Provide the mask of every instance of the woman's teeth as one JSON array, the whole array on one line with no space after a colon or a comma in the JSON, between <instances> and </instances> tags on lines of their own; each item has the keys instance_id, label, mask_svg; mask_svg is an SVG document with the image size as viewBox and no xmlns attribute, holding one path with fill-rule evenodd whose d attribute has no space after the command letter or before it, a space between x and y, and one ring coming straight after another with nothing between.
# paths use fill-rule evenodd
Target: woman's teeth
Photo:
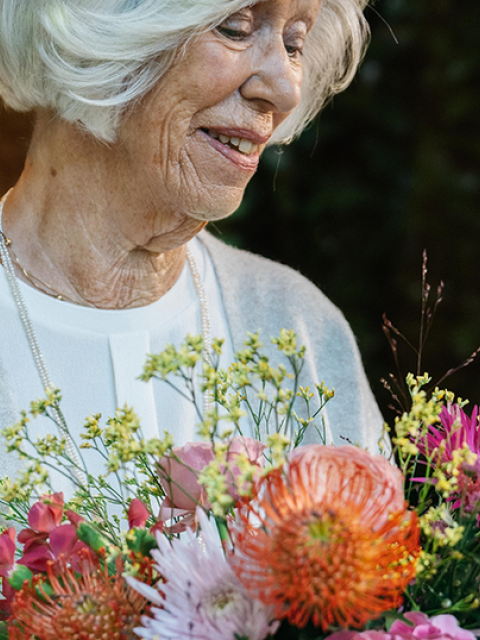
<instances>
[{"instance_id":1,"label":"woman's teeth","mask_svg":"<svg viewBox=\"0 0 480 640\"><path fill-rule=\"evenodd\" d=\"M223 143L246 155L251 155L258 151L259 145L248 140L244 138L235 137L231 137L223 134L219 134L213 131L208 130L208 134L212 137L219 140Z\"/></svg>"}]
</instances>

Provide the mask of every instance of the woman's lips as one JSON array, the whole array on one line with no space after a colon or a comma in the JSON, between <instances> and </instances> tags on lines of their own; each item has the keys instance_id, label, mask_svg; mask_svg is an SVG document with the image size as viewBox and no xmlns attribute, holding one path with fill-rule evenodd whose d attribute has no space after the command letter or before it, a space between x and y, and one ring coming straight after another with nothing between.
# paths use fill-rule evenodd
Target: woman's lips
<instances>
[{"instance_id":1,"label":"woman's lips","mask_svg":"<svg viewBox=\"0 0 480 640\"><path fill-rule=\"evenodd\" d=\"M253 172L257 170L260 155L258 151L255 152L249 155L244 154L221 142L220 140L213 137L206 131L200 128L199 131L210 145L234 164L240 168L247 171Z\"/></svg>"}]
</instances>

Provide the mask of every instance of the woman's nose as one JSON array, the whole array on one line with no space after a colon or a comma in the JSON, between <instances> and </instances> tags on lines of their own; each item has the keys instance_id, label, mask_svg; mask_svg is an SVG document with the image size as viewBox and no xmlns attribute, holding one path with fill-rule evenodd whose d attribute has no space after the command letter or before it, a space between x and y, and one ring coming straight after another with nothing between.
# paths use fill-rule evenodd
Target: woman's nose
<instances>
[{"instance_id":1,"label":"woman's nose","mask_svg":"<svg viewBox=\"0 0 480 640\"><path fill-rule=\"evenodd\" d=\"M288 114L299 104L301 97L302 71L300 62L288 56L282 37L270 39L263 43L257 45L252 53L252 72L241 88L241 93L244 98L251 101L257 101L263 109Z\"/></svg>"}]
</instances>

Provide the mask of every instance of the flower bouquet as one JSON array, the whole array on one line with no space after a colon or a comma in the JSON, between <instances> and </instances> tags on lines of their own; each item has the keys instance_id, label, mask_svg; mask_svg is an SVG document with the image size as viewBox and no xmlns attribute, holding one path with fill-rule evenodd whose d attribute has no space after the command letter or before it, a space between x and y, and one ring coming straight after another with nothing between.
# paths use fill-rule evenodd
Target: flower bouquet
<instances>
[{"instance_id":1,"label":"flower bouquet","mask_svg":"<svg viewBox=\"0 0 480 640\"><path fill-rule=\"evenodd\" d=\"M139 637L151 640L251 640L276 639L389 640L439 639L473 640L480 626L480 432L476 407L469 417L448 391L425 392L428 376L407 377L411 407L395 420L392 437L398 463L349 445L335 447L326 442L321 410L334 394L323 383L312 390L298 386L304 353L292 332L283 331L275 341L286 364L274 368L262 351L258 334L252 334L228 371L217 366L222 343L214 340L212 356L202 363L201 388L211 398L205 415L199 410L199 441L176 448L170 435L146 441L135 413L125 406L103 425L100 415L87 418L80 446L73 456L64 436L32 440L28 421L41 413L55 420L61 413L59 391L51 389L3 433L9 450L25 459L25 471L19 479L4 478L0 483L0 498L7 525L0 536L0 574L2 578L4 622L0 633L14 640L101 640ZM203 343L200 337L189 337L179 350L169 346L163 353L148 358L142 378L164 381L196 402L196 365L202 361ZM71 479L74 489L67 500L50 485L49 470L52 466ZM106 470L96 475L83 464L82 448L94 449ZM321 444L300 446L307 428L316 430ZM247 420L254 438L243 435Z\"/></svg>"}]
</instances>

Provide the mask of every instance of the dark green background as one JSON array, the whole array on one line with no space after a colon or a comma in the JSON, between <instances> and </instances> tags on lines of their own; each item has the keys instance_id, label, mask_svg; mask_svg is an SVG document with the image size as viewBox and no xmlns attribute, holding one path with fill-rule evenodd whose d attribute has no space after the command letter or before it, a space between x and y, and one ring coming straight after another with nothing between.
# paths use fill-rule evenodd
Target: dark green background
<instances>
[{"instance_id":1,"label":"dark green background","mask_svg":"<svg viewBox=\"0 0 480 640\"><path fill-rule=\"evenodd\" d=\"M458 364L480 345L480 272L477 248L480 238L480 0L380 0L366 12L372 27L372 43L357 79L346 92L336 97L298 141L282 150L268 149L239 211L229 219L216 224L213 230L225 240L295 267L316 283L344 312L356 334L372 386L386 417L389 398L378 380L394 367L381 327L383 312L413 340L417 339L420 315L420 273L423 248L429 251L430 282L435 286L442 278L446 285L444 299L429 340L423 367L436 377ZM31 118L4 111L0 113L0 186L3 191L14 182L21 168L31 126ZM480 360L450 379L449 387L476 402L480 402ZM405 371L415 367L415 357L403 357Z\"/></svg>"},{"instance_id":2,"label":"dark green background","mask_svg":"<svg viewBox=\"0 0 480 640\"><path fill-rule=\"evenodd\" d=\"M476 0L382 0L366 11L372 30L372 42L357 79L346 92L336 97L298 141L282 150L267 150L260 170L248 188L243 205L233 217L215 225L222 239L293 266L316 283L344 312L356 334L371 383L386 417L389 398L379 379L394 369L388 345L381 329L383 312L413 340L417 340L420 322L420 291L422 250L428 249L430 283L435 287L442 278L445 282L444 297L428 341L423 367L438 379L448 368L458 364L480 345L480 268L477 248L480 236L480 2ZM448 387L474 402L480 402L480 360L449 379ZM402 355L405 371L415 369L415 356Z\"/></svg>"}]
</instances>

